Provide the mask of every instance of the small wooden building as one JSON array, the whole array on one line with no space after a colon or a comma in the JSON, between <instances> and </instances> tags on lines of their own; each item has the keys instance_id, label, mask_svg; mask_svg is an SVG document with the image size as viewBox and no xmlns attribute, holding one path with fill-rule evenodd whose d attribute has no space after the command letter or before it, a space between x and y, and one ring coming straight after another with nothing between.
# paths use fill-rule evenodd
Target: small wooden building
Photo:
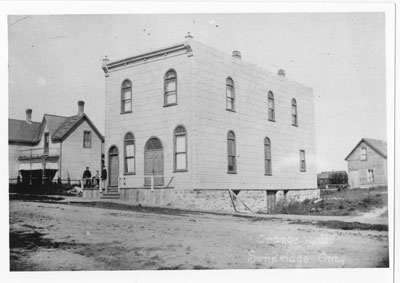
<instances>
[{"instance_id":1,"label":"small wooden building","mask_svg":"<svg viewBox=\"0 0 400 283\"><path fill-rule=\"evenodd\" d=\"M383 186L387 185L387 145L385 141L373 139L363 138L352 150L345 159L348 165L349 179L349 185L353 188L368 188L376 186Z\"/></svg>"},{"instance_id":2,"label":"small wooden building","mask_svg":"<svg viewBox=\"0 0 400 283\"><path fill-rule=\"evenodd\" d=\"M345 171L323 171L317 175L318 186L335 185L343 184L347 184L348 180L347 172Z\"/></svg>"}]
</instances>

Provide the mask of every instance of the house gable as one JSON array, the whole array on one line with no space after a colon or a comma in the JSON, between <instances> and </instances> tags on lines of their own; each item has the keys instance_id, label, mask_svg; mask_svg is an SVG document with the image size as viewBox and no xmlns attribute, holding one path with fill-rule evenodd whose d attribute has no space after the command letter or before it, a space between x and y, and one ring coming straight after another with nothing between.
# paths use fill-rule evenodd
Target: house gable
<instances>
[{"instance_id":1,"label":"house gable","mask_svg":"<svg viewBox=\"0 0 400 283\"><path fill-rule=\"evenodd\" d=\"M85 121L86 121L99 138L103 143L104 141L104 137L94 125L91 121L87 116L88 115L84 114L80 116L77 116L79 115L68 117L60 126L55 132L52 137L52 138L55 142L61 142L65 140Z\"/></svg>"},{"instance_id":2,"label":"house gable","mask_svg":"<svg viewBox=\"0 0 400 283\"><path fill-rule=\"evenodd\" d=\"M369 139L363 138L347 156L344 160L348 161L348 159L353 160L357 158L360 159L359 152L360 148L365 147L370 148L368 149L372 150L381 156L386 159L387 158L386 147L386 143L382 141L378 140Z\"/></svg>"}]
</instances>

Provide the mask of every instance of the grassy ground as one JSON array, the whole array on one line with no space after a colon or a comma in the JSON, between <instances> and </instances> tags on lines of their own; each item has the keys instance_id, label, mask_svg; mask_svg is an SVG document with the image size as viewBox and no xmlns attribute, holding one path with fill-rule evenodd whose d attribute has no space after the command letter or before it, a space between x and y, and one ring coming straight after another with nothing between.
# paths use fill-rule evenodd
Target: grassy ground
<instances>
[{"instance_id":1,"label":"grassy ground","mask_svg":"<svg viewBox=\"0 0 400 283\"><path fill-rule=\"evenodd\" d=\"M344 216L351 215L358 215L372 211L375 209L387 207L388 199L387 188L382 188L360 189L348 189L340 191L336 190L321 190L321 200L317 201L306 200L302 202L290 201L280 201L277 206L277 213L289 214L316 215Z\"/></svg>"}]
</instances>

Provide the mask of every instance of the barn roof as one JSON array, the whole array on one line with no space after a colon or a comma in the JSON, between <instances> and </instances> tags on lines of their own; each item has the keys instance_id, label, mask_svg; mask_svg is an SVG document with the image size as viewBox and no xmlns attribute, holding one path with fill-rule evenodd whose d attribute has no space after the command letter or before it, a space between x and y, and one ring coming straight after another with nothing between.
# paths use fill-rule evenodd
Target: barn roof
<instances>
[{"instance_id":1,"label":"barn roof","mask_svg":"<svg viewBox=\"0 0 400 283\"><path fill-rule=\"evenodd\" d=\"M362 142L363 142L369 146L371 148L377 153L386 159L387 157L387 143L384 141L375 139L363 138L360 141L347 156L345 159L346 161L350 156L359 146Z\"/></svg>"},{"instance_id":2,"label":"barn roof","mask_svg":"<svg viewBox=\"0 0 400 283\"><path fill-rule=\"evenodd\" d=\"M37 141L37 134L40 129L42 123L38 122L34 122L28 123L27 121L23 120L12 119L8 119L8 130L9 142L32 143L38 142Z\"/></svg>"},{"instance_id":3,"label":"barn roof","mask_svg":"<svg viewBox=\"0 0 400 283\"><path fill-rule=\"evenodd\" d=\"M333 174L347 174L347 172L345 171L324 171L320 173L317 176L318 179L327 179L331 178Z\"/></svg>"}]
</instances>

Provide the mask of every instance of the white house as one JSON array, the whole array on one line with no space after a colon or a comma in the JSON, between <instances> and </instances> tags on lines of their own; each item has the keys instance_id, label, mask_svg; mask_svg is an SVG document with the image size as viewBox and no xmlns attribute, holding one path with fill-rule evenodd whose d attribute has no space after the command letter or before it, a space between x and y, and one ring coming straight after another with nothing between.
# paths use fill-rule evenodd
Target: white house
<instances>
[{"instance_id":1,"label":"white house","mask_svg":"<svg viewBox=\"0 0 400 283\"><path fill-rule=\"evenodd\" d=\"M106 76L105 151L111 186L118 186L121 192L121 198L136 203L155 205L171 205L192 207L206 199L229 199L228 190L232 190L242 199L256 207L275 204L276 194L286 197L312 198L320 196L317 190L313 90L286 77L283 69L276 74L241 60L241 53L235 50L231 56L193 40L189 34L184 42L138 55L115 61L104 60L102 67ZM150 194L151 176L154 175L155 190Z\"/></svg>"},{"instance_id":2,"label":"white house","mask_svg":"<svg viewBox=\"0 0 400 283\"><path fill-rule=\"evenodd\" d=\"M46 114L43 117L42 122L32 122L32 109L26 109L26 120L9 119L9 177L11 182L14 182L18 176L22 177L22 181L31 183L40 183L59 179L64 183L68 181L77 182L81 180L83 171L86 167L90 167L92 174L97 170L101 171L101 163L102 145L104 138L88 117L84 112L84 101L78 101L78 114L73 116L68 117Z\"/></svg>"}]
</instances>

